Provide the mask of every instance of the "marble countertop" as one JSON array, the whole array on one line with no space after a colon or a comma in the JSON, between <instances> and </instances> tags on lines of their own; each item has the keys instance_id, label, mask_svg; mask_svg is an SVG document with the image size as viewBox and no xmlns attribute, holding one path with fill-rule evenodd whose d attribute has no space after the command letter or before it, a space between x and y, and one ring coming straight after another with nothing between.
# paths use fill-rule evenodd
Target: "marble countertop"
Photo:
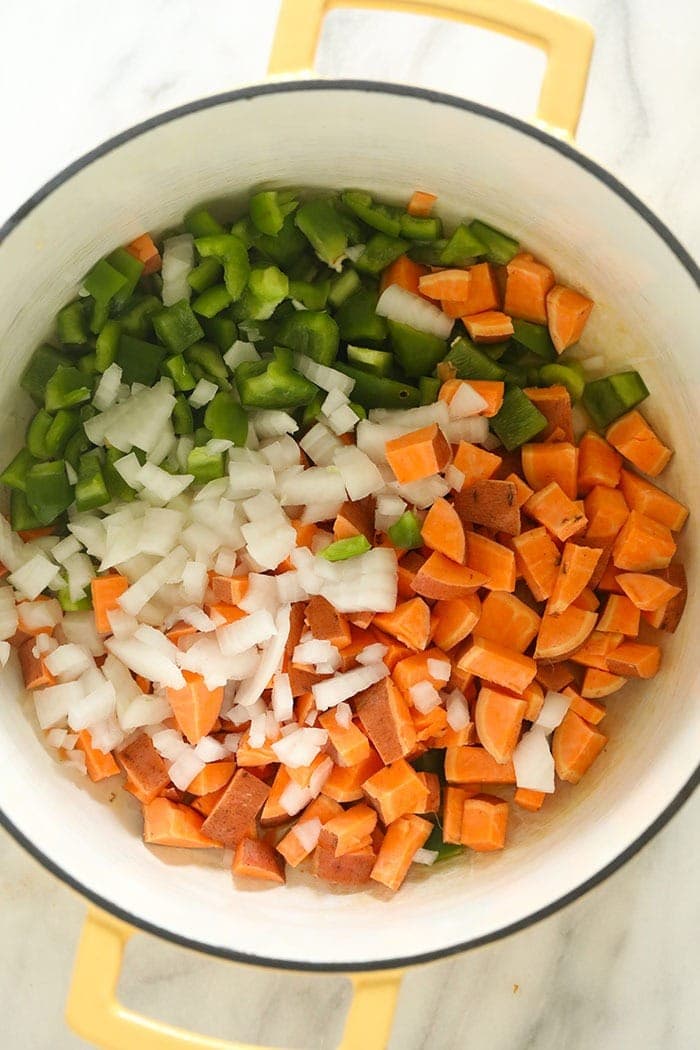
<instances>
[{"instance_id":1,"label":"marble countertop","mask_svg":"<svg viewBox=\"0 0 700 1050\"><path fill-rule=\"evenodd\" d=\"M700 970L698 868L700 864L700 798L696 795L661 834L621 871L577 903L531 929L465 955L409 972L402 991L391 1050L454 1050L469 1045L508 1050L689 1050L699 1044L700 1012L695 974ZM4 57L0 74L5 152L0 174L0 213L4 219L50 176L99 142L134 123L195 98L263 78L278 6L277 0L209 0L205 5L179 0L123 0L115 6L81 0L25 0L3 10ZM651 0L559 0L550 6L585 17L595 27L597 43L578 141L581 148L620 177L658 213L697 258L700 254L700 217L696 190L700 168L696 103L700 82L695 41L700 30L699 8L689 0L666 0L661 9ZM192 1003L207 1003L210 1033L269 1046L336 1047L349 992L342 979L276 974L226 964L138 935L130 944L120 990L125 1003L186 1027L193 1026ZM542 58L521 45L425 19L342 11L328 19L317 64L322 74L410 81L478 99L525 117L533 109ZM41 868L8 837L0 832L0 1002L7 1050L73 1050L86 1045L65 1028L62 1011L85 904Z\"/></svg>"}]
</instances>

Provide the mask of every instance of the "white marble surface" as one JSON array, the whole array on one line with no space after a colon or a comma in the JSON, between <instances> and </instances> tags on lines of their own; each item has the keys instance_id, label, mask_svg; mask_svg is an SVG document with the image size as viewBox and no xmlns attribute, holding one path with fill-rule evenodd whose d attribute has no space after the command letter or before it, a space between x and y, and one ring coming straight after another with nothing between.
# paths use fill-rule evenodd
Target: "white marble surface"
<instances>
[{"instance_id":1,"label":"white marble surface","mask_svg":"<svg viewBox=\"0 0 700 1050\"><path fill-rule=\"evenodd\" d=\"M400 1002L391 1050L451 1050L473 1045L498 1050L689 1050L700 1045L698 995L700 897L696 889L700 854L700 799L696 796L641 855L587 897L539 925L499 943L408 973ZM0 175L0 215L5 218L51 175L100 141L131 124L193 98L263 78L278 4L275 0L209 0L205 5L179 0L122 0L116 5L79 0L23 0L2 8L3 63L0 67L4 152ZM695 45L700 27L697 5L689 0L559 0L554 6L589 19L597 31L597 44L579 138L581 148L608 167L651 205L696 256L700 255L698 95L700 76ZM349 991L340 979L276 974L230 966L139 935L130 946L121 988L126 1003L184 1026L196 1025L195 1004L207 1004L208 1032L270 1045L329 1048L336 1044ZM522 46L418 18L345 12L332 15L323 37L318 66L322 73L410 81L469 96L525 116L533 107L542 59ZM11 1050L72 1050L85 1045L63 1026L63 1007L84 904L0 834L0 1004L3 1046Z\"/></svg>"}]
</instances>

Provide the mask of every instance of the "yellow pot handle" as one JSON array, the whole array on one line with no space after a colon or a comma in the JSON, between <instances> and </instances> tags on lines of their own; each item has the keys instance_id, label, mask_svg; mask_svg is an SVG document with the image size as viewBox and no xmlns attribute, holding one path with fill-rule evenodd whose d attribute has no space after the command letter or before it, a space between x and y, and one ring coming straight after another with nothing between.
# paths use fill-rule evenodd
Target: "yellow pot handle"
<instances>
[{"instance_id":1,"label":"yellow pot handle","mask_svg":"<svg viewBox=\"0 0 700 1050\"><path fill-rule=\"evenodd\" d=\"M312 72L324 18L331 9L343 7L382 9L461 21L514 37L545 51L547 62L534 122L557 136L573 140L583 103L594 40L593 30L585 22L538 5L530 0L282 0L268 70L271 75Z\"/></svg>"},{"instance_id":2,"label":"yellow pot handle","mask_svg":"<svg viewBox=\"0 0 700 1050\"><path fill-rule=\"evenodd\" d=\"M101 1050L235 1050L263 1050L250 1044L236 1043L190 1032L144 1016L123 1006L116 997L126 944L136 930L97 908L89 907L78 948L66 1009L66 1018L70 1026L80 1037ZM384 1050L388 1043L402 977L399 971L380 971L375 973L347 974L354 987L353 998L339 1050Z\"/></svg>"}]
</instances>

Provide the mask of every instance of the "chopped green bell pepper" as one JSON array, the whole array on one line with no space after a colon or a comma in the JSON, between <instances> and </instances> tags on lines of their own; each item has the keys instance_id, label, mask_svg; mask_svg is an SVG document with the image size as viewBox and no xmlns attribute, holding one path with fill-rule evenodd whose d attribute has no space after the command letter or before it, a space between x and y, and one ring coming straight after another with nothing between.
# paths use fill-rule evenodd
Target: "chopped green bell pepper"
<instances>
[{"instance_id":1,"label":"chopped green bell pepper","mask_svg":"<svg viewBox=\"0 0 700 1050\"><path fill-rule=\"evenodd\" d=\"M364 273L377 275L406 251L409 246L409 242L381 233L377 233L372 236L367 243L363 252L355 263L357 269Z\"/></svg>"},{"instance_id":2,"label":"chopped green bell pepper","mask_svg":"<svg viewBox=\"0 0 700 1050\"><path fill-rule=\"evenodd\" d=\"M219 315L209 319L205 319L201 322L205 332L206 338L215 344L220 351L225 352L232 346L237 337L237 328L235 322L229 317L223 317Z\"/></svg>"},{"instance_id":3,"label":"chopped green bell pepper","mask_svg":"<svg viewBox=\"0 0 700 1050\"><path fill-rule=\"evenodd\" d=\"M36 464L27 473L25 490L27 505L41 526L51 524L58 516L66 511L73 501L73 490L68 480L64 461L60 460Z\"/></svg>"},{"instance_id":4,"label":"chopped green bell pepper","mask_svg":"<svg viewBox=\"0 0 700 1050\"><path fill-rule=\"evenodd\" d=\"M371 549L371 545L367 539L363 534L358 534L332 543L320 552L320 556L331 562L343 561L360 555L367 552Z\"/></svg>"},{"instance_id":5,"label":"chopped green bell pepper","mask_svg":"<svg viewBox=\"0 0 700 1050\"><path fill-rule=\"evenodd\" d=\"M507 450L511 451L530 441L547 426L547 420L517 385L506 385L503 403L499 411L490 421L491 427Z\"/></svg>"},{"instance_id":6,"label":"chopped green bell pepper","mask_svg":"<svg viewBox=\"0 0 700 1050\"><path fill-rule=\"evenodd\" d=\"M173 428L176 435L180 436L194 433L194 420L192 408L187 399L182 395L177 395L176 397L172 415Z\"/></svg>"},{"instance_id":7,"label":"chopped green bell pepper","mask_svg":"<svg viewBox=\"0 0 700 1050\"><path fill-rule=\"evenodd\" d=\"M206 318L210 319L214 317L231 304L232 298L224 284L218 284L207 289L195 299L192 305L192 310L196 313Z\"/></svg>"},{"instance_id":8,"label":"chopped green bell pepper","mask_svg":"<svg viewBox=\"0 0 700 1050\"><path fill-rule=\"evenodd\" d=\"M127 384L139 383L149 386L154 384L159 373L162 362L167 352L164 347L127 335L122 335L120 339L116 362L122 368L122 381Z\"/></svg>"},{"instance_id":9,"label":"chopped green bell pepper","mask_svg":"<svg viewBox=\"0 0 700 1050\"><path fill-rule=\"evenodd\" d=\"M218 259L213 257L204 258L189 274L187 279L190 286L197 294L200 294L213 285L220 281L223 271L223 265Z\"/></svg>"},{"instance_id":10,"label":"chopped green bell pepper","mask_svg":"<svg viewBox=\"0 0 700 1050\"><path fill-rule=\"evenodd\" d=\"M27 447L23 447L16 455L0 475L0 482L11 488L24 492L26 488L26 477L27 473L32 466L36 465L37 461L31 454Z\"/></svg>"},{"instance_id":11,"label":"chopped green bell pepper","mask_svg":"<svg viewBox=\"0 0 700 1050\"><path fill-rule=\"evenodd\" d=\"M77 472L81 456L90 448L90 443L82 427L68 440L62 457Z\"/></svg>"},{"instance_id":12,"label":"chopped green bell pepper","mask_svg":"<svg viewBox=\"0 0 700 1050\"><path fill-rule=\"evenodd\" d=\"M91 323L91 331L95 334L99 333L108 319L110 303L120 290L124 289L127 285L127 280L119 271L109 264L106 260L102 259L96 263L92 269L86 276L83 283L86 290L92 297L94 301Z\"/></svg>"},{"instance_id":13,"label":"chopped green bell pepper","mask_svg":"<svg viewBox=\"0 0 700 1050\"><path fill-rule=\"evenodd\" d=\"M289 191L272 191L260 191L251 197L249 203L249 209L252 222L261 233L270 236L276 236L282 228L285 217L293 212L298 207L298 202L293 193Z\"/></svg>"},{"instance_id":14,"label":"chopped green bell pepper","mask_svg":"<svg viewBox=\"0 0 700 1050\"><path fill-rule=\"evenodd\" d=\"M505 369L480 348L464 335L454 340L445 360L455 368L457 378L483 380L503 380L506 375Z\"/></svg>"},{"instance_id":15,"label":"chopped green bell pepper","mask_svg":"<svg viewBox=\"0 0 700 1050\"><path fill-rule=\"evenodd\" d=\"M630 370L586 383L583 395L583 404L597 427L602 430L615 420L642 402L650 393L638 372Z\"/></svg>"},{"instance_id":16,"label":"chopped green bell pepper","mask_svg":"<svg viewBox=\"0 0 700 1050\"><path fill-rule=\"evenodd\" d=\"M440 257L441 264L447 266L461 266L468 265L476 258L483 256L486 252L486 246L476 234L471 227L464 224L460 224L449 239L442 251Z\"/></svg>"},{"instance_id":17,"label":"chopped green bell pepper","mask_svg":"<svg viewBox=\"0 0 700 1050\"><path fill-rule=\"evenodd\" d=\"M88 328L85 313L85 306L82 301L77 300L62 308L57 315L56 321L58 338L64 347L82 347L88 340Z\"/></svg>"},{"instance_id":18,"label":"chopped green bell pepper","mask_svg":"<svg viewBox=\"0 0 700 1050\"><path fill-rule=\"evenodd\" d=\"M60 366L54 373L47 383L45 394L45 407L48 412L55 412L61 408L68 408L80 405L90 400L92 392L91 384L87 381L86 376L80 369L70 366Z\"/></svg>"},{"instance_id":19,"label":"chopped green bell pepper","mask_svg":"<svg viewBox=\"0 0 700 1050\"><path fill-rule=\"evenodd\" d=\"M411 761L410 763L417 772L433 773L444 779L444 767L445 751L441 749L430 749Z\"/></svg>"},{"instance_id":20,"label":"chopped green bell pepper","mask_svg":"<svg viewBox=\"0 0 700 1050\"><path fill-rule=\"evenodd\" d=\"M93 377L97 371L97 361L96 355L93 351L80 356L77 360L76 366L85 376Z\"/></svg>"},{"instance_id":21,"label":"chopped green bell pepper","mask_svg":"<svg viewBox=\"0 0 700 1050\"><path fill-rule=\"evenodd\" d=\"M115 463L124 456L123 452L115 448L111 447L106 449L105 458L101 468L103 477L109 493L110 499L115 501L130 502L135 498L136 492L124 480L115 467Z\"/></svg>"},{"instance_id":22,"label":"chopped green bell pepper","mask_svg":"<svg viewBox=\"0 0 700 1050\"><path fill-rule=\"evenodd\" d=\"M338 324L326 311L301 310L296 311L283 322L279 330L278 337L279 343L295 352L304 354L320 364L331 366L337 355L340 338Z\"/></svg>"},{"instance_id":23,"label":"chopped green bell pepper","mask_svg":"<svg viewBox=\"0 0 700 1050\"><path fill-rule=\"evenodd\" d=\"M265 257L285 269L289 268L307 252L309 247L309 242L295 223L295 217L292 213L285 217L281 230L274 237L257 233L253 230L248 245L253 246ZM234 227L232 232L236 233L245 241L244 235Z\"/></svg>"},{"instance_id":24,"label":"chopped green bell pepper","mask_svg":"<svg viewBox=\"0 0 700 1050\"><path fill-rule=\"evenodd\" d=\"M440 379L430 376L421 376L419 379L419 389L421 401L421 405L426 405L434 403L438 398L441 385Z\"/></svg>"},{"instance_id":25,"label":"chopped green bell pepper","mask_svg":"<svg viewBox=\"0 0 700 1050\"><path fill-rule=\"evenodd\" d=\"M195 484L203 484L225 476L225 459L223 453L212 453L202 446L198 446L191 450L187 459L187 473L194 475Z\"/></svg>"},{"instance_id":26,"label":"chopped green bell pepper","mask_svg":"<svg viewBox=\"0 0 700 1050\"><path fill-rule=\"evenodd\" d=\"M582 372L568 364L558 363L551 363L540 367L538 375L541 386L564 385L569 392L572 401L578 401L582 397L586 384Z\"/></svg>"},{"instance_id":27,"label":"chopped green bell pepper","mask_svg":"<svg viewBox=\"0 0 700 1050\"><path fill-rule=\"evenodd\" d=\"M115 320L108 320L97 337L95 348L95 370L102 373L116 360L121 334L121 323Z\"/></svg>"},{"instance_id":28,"label":"chopped green bell pepper","mask_svg":"<svg viewBox=\"0 0 700 1050\"><path fill-rule=\"evenodd\" d=\"M353 366L375 375L385 377L391 375L393 368L393 357L391 353L375 349L348 345L347 352L348 362Z\"/></svg>"},{"instance_id":29,"label":"chopped green bell pepper","mask_svg":"<svg viewBox=\"0 0 700 1050\"><path fill-rule=\"evenodd\" d=\"M309 404L317 394L317 387L304 377L277 360L267 361L242 362L235 370L235 381L243 407L287 410L299 408Z\"/></svg>"},{"instance_id":30,"label":"chopped green bell pepper","mask_svg":"<svg viewBox=\"0 0 700 1050\"><path fill-rule=\"evenodd\" d=\"M353 400L366 409L377 408L408 408L417 407L420 403L420 395L417 388L401 381L377 376L342 362L336 362L335 367L344 374L355 380L355 385L352 392Z\"/></svg>"},{"instance_id":31,"label":"chopped green bell pepper","mask_svg":"<svg viewBox=\"0 0 700 1050\"><path fill-rule=\"evenodd\" d=\"M80 460L78 470L78 478L75 488L75 498L76 506L79 512L86 512L103 506L109 502L111 498L102 472L100 459L95 452L84 453Z\"/></svg>"},{"instance_id":32,"label":"chopped green bell pepper","mask_svg":"<svg viewBox=\"0 0 700 1050\"><path fill-rule=\"evenodd\" d=\"M430 266L444 266L445 264L442 259L442 254L449 243L446 238L441 238L433 242L423 242L413 243L407 253L412 260L419 263Z\"/></svg>"},{"instance_id":33,"label":"chopped green bell pepper","mask_svg":"<svg viewBox=\"0 0 700 1050\"><path fill-rule=\"evenodd\" d=\"M187 232L191 234L194 238L200 238L219 234L225 232L223 227L205 207L197 207L188 212L184 219L184 226Z\"/></svg>"},{"instance_id":34,"label":"chopped green bell pepper","mask_svg":"<svg viewBox=\"0 0 700 1050\"><path fill-rule=\"evenodd\" d=\"M166 359L163 364L163 372L172 379L174 386L177 391L185 392L192 391L196 385L196 380L192 374L183 355L180 354Z\"/></svg>"},{"instance_id":35,"label":"chopped green bell pepper","mask_svg":"<svg viewBox=\"0 0 700 1050\"><path fill-rule=\"evenodd\" d=\"M55 459L63 456L69 440L81 427L80 415L77 410L59 409L56 413L45 435L45 446L50 458Z\"/></svg>"},{"instance_id":36,"label":"chopped green bell pepper","mask_svg":"<svg viewBox=\"0 0 700 1050\"><path fill-rule=\"evenodd\" d=\"M301 422L304 427L309 426L318 420L322 413L322 405L326 395L324 390L323 394L318 391L312 400L304 407Z\"/></svg>"},{"instance_id":37,"label":"chopped green bell pepper","mask_svg":"<svg viewBox=\"0 0 700 1050\"><path fill-rule=\"evenodd\" d=\"M405 213L400 216L400 236L409 240L424 242L435 242L441 238L442 230L441 219L433 217L419 217Z\"/></svg>"},{"instance_id":38,"label":"chopped green bell pepper","mask_svg":"<svg viewBox=\"0 0 700 1050\"><path fill-rule=\"evenodd\" d=\"M58 591L57 597L63 612L73 612L88 611L93 608L91 594L89 590L82 597L77 600L71 600L69 588L65 587Z\"/></svg>"},{"instance_id":39,"label":"chopped green bell pepper","mask_svg":"<svg viewBox=\"0 0 700 1050\"><path fill-rule=\"evenodd\" d=\"M70 366L70 359L48 344L43 344L34 351L20 378L20 385L32 398L38 405L43 405L45 394L46 384L60 366Z\"/></svg>"},{"instance_id":40,"label":"chopped green bell pepper","mask_svg":"<svg viewBox=\"0 0 700 1050\"><path fill-rule=\"evenodd\" d=\"M469 225L469 230L486 248L485 256L487 261L500 265L506 265L519 251L519 245L517 241L498 230L478 220L473 220Z\"/></svg>"},{"instance_id":41,"label":"chopped green bell pepper","mask_svg":"<svg viewBox=\"0 0 700 1050\"><path fill-rule=\"evenodd\" d=\"M337 309L353 294L359 289L361 284L360 279L356 271L349 267L333 279L328 295L328 301L332 307Z\"/></svg>"},{"instance_id":42,"label":"chopped green bell pepper","mask_svg":"<svg viewBox=\"0 0 700 1050\"><path fill-rule=\"evenodd\" d=\"M206 236L196 239L195 245L200 255L205 259L212 257L222 263L224 274L224 283L233 301L237 301L243 294L250 277L250 265L247 248L241 239L234 234L221 233L214 235Z\"/></svg>"},{"instance_id":43,"label":"chopped green bell pepper","mask_svg":"<svg viewBox=\"0 0 700 1050\"><path fill-rule=\"evenodd\" d=\"M270 318L277 307L289 294L289 281L286 275L275 266L253 268L250 272L247 288L243 294L240 305L243 312L246 317L253 320L266 320Z\"/></svg>"},{"instance_id":44,"label":"chopped green bell pepper","mask_svg":"<svg viewBox=\"0 0 700 1050\"><path fill-rule=\"evenodd\" d=\"M196 378L207 378L214 382L222 389L227 390L231 388L228 369L219 350L213 345L204 341L195 344L185 351L184 356L192 374Z\"/></svg>"},{"instance_id":45,"label":"chopped green bell pepper","mask_svg":"<svg viewBox=\"0 0 700 1050\"><path fill-rule=\"evenodd\" d=\"M340 338L350 344L375 346L381 349L387 337L388 331L386 320L375 312L379 294L369 289L361 288L346 299L337 311L335 319L339 329Z\"/></svg>"},{"instance_id":46,"label":"chopped green bell pepper","mask_svg":"<svg viewBox=\"0 0 700 1050\"><path fill-rule=\"evenodd\" d=\"M26 443L29 453L37 460L47 460L51 458L50 454L46 446L46 436L53 421L53 416L48 413L45 409L39 409L28 425L26 436Z\"/></svg>"},{"instance_id":47,"label":"chopped green bell pepper","mask_svg":"<svg viewBox=\"0 0 700 1050\"><path fill-rule=\"evenodd\" d=\"M203 338L204 333L187 300L183 299L168 307L165 307L152 316L152 322L157 337L172 353L177 354L181 353L189 347Z\"/></svg>"},{"instance_id":48,"label":"chopped green bell pepper","mask_svg":"<svg viewBox=\"0 0 700 1050\"><path fill-rule=\"evenodd\" d=\"M307 239L320 259L331 267L335 267L346 251L348 244L348 236L342 220L332 202L326 199L315 199L303 203L298 209L295 216L295 224Z\"/></svg>"},{"instance_id":49,"label":"chopped green bell pepper","mask_svg":"<svg viewBox=\"0 0 700 1050\"><path fill-rule=\"evenodd\" d=\"M152 320L152 315L162 309L162 302L153 295L147 295L133 302L120 314L119 319L123 332L135 338L145 339L153 331Z\"/></svg>"},{"instance_id":50,"label":"chopped green bell pepper","mask_svg":"<svg viewBox=\"0 0 700 1050\"><path fill-rule=\"evenodd\" d=\"M401 215L400 210L381 203L375 203L368 192L351 190L341 193L342 203L367 225L393 238L399 237L401 230Z\"/></svg>"},{"instance_id":51,"label":"chopped green bell pepper","mask_svg":"<svg viewBox=\"0 0 700 1050\"><path fill-rule=\"evenodd\" d=\"M428 375L433 372L436 366L447 354L447 342L434 335L417 330L403 323L389 320L388 327L393 354L399 365L410 379Z\"/></svg>"},{"instance_id":52,"label":"chopped green bell pepper","mask_svg":"<svg viewBox=\"0 0 700 1050\"><path fill-rule=\"evenodd\" d=\"M38 528L43 524L37 517L29 506L25 492L16 489L11 491L10 504L10 517L12 529L16 532Z\"/></svg>"},{"instance_id":53,"label":"chopped green bell pepper","mask_svg":"<svg viewBox=\"0 0 700 1050\"><path fill-rule=\"evenodd\" d=\"M424 845L424 849L438 853L435 863L451 859L464 853L465 847L459 844L446 843L443 838L442 828L436 824Z\"/></svg>"},{"instance_id":54,"label":"chopped green bell pepper","mask_svg":"<svg viewBox=\"0 0 700 1050\"><path fill-rule=\"evenodd\" d=\"M302 303L307 310L323 310L327 303L330 287L330 280L326 278L315 282L299 280L290 280L289 294L292 299Z\"/></svg>"},{"instance_id":55,"label":"chopped green bell pepper","mask_svg":"<svg viewBox=\"0 0 700 1050\"><path fill-rule=\"evenodd\" d=\"M127 250L120 247L106 257L106 262L124 277L126 283L112 296L111 305L114 310L121 310L133 294L143 273L144 264Z\"/></svg>"},{"instance_id":56,"label":"chopped green bell pepper","mask_svg":"<svg viewBox=\"0 0 700 1050\"><path fill-rule=\"evenodd\" d=\"M546 361L555 361L557 357L556 351L550 337L546 326L533 323L519 319L512 319L514 332L513 339L519 344Z\"/></svg>"},{"instance_id":57,"label":"chopped green bell pepper","mask_svg":"<svg viewBox=\"0 0 700 1050\"><path fill-rule=\"evenodd\" d=\"M389 538L394 546L401 549L414 549L423 546L420 523L414 512L406 510L401 516L387 531Z\"/></svg>"},{"instance_id":58,"label":"chopped green bell pepper","mask_svg":"<svg viewBox=\"0 0 700 1050\"><path fill-rule=\"evenodd\" d=\"M245 446L248 434L248 420L246 412L231 392L221 391L208 403L204 416L204 424L215 438L229 440L239 447Z\"/></svg>"}]
</instances>

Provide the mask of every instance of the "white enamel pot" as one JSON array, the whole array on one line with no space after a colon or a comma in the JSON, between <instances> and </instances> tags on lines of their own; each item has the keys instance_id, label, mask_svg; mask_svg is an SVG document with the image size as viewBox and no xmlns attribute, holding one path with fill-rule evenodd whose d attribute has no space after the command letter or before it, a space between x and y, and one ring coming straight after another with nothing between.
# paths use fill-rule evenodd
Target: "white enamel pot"
<instances>
[{"instance_id":1,"label":"white enamel pot","mask_svg":"<svg viewBox=\"0 0 700 1050\"><path fill-rule=\"evenodd\" d=\"M176 1030L130 1013L113 999L124 942L133 926L226 959L294 969L355 972L358 990L342 1046L372 1048L386 1044L400 968L473 947L535 922L586 891L625 862L662 827L697 784L700 747L700 666L694 642L700 629L700 598L695 587L694 551L700 546L700 383L698 269L668 230L623 185L563 141L575 131L593 41L588 27L520 0L443 0L433 3L394 1L390 7L470 21L519 36L548 51L537 127L447 95L385 84L286 79L197 102L133 128L78 161L31 198L5 226L0 251L1 444L4 461L20 445L29 407L17 393L18 376L33 347L46 335L51 320L93 261L142 232L174 226L193 203L217 197L244 198L252 186L368 187L384 198L404 201L417 186L435 191L448 221L472 214L507 230L597 302L584 341L614 368L638 367L653 392L648 415L677 452L664 483L691 504L691 517L680 543L691 581L688 609L677 635L664 640L664 666L657 678L610 700L605 724L611 743L577 788L562 787L541 813L514 824L509 846L500 856L471 856L413 876L392 900L377 892L338 894L293 873L286 887L257 892L236 891L219 858L143 847L139 810L128 797L105 806L110 787L87 789L50 758L31 719L14 666L2 676L0 794L3 826L45 866L94 903L75 972L68 1019L84 1037L102 1047L152 1049L179 1046L221 1048L233 1045ZM272 57L274 72L310 67L327 0L286 0Z\"/></svg>"}]
</instances>

